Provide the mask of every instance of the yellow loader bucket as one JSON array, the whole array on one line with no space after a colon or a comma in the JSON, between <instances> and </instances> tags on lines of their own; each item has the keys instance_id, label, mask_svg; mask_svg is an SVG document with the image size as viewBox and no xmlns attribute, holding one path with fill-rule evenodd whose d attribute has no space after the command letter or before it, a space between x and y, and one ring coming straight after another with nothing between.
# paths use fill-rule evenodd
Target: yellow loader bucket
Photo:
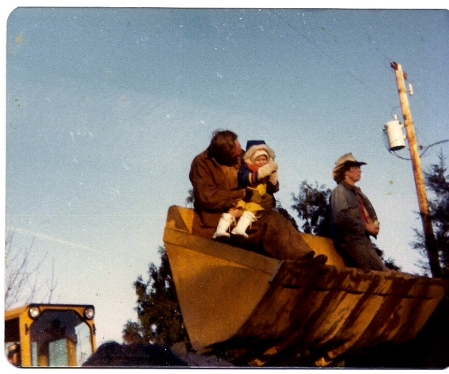
<instances>
[{"instance_id":1,"label":"yellow loader bucket","mask_svg":"<svg viewBox=\"0 0 449 374\"><path fill-rule=\"evenodd\" d=\"M252 364L262 365L276 355L288 348L293 347L322 351L329 361L350 350L372 346L385 342L399 343L413 339L424 325L449 288L446 280L419 277L393 271L389 272L369 271L346 267L329 239L303 233L303 240L318 254L326 254L329 259L326 265L309 268L300 262L287 260L282 261L219 242L192 235L193 210L172 205L169 209L164 234L164 241L184 322L192 345L199 353L218 348L230 350L235 358L247 355L252 358Z\"/></svg>"}]
</instances>

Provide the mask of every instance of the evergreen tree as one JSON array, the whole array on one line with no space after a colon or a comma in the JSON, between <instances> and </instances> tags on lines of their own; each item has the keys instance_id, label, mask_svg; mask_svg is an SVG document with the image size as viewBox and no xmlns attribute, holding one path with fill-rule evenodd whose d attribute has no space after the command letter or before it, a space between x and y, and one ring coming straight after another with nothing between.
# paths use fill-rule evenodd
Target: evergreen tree
<instances>
[{"instance_id":1,"label":"evergreen tree","mask_svg":"<svg viewBox=\"0 0 449 374\"><path fill-rule=\"evenodd\" d=\"M160 247L158 252L161 254L161 263L158 268L152 262L149 267L149 279L145 282L140 275L134 284L135 289L137 296L137 312L138 322L128 321L125 326L122 332L123 338L126 343L150 343L169 347L178 342L185 342L189 348L188 339L183 322L178 301L166 252L164 248Z\"/></svg>"},{"instance_id":2,"label":"evergreen tree","mask_svg":"<svg viewBox=\"0 0 449 374\"><path fill-rule=\"evenodd\" d=\"M425 184L430 192L429 207L430 217L432 221L442 273L443 277L449 277L449 174L447 174L447 169L444 155L441 152L438 156L440 162L431 165L429 170L424 171ZM416 241L412 243L413 247L419 251L425 258L427 257L424 237L422 231L415 229ZM430 269L428 263L424 261L420 261L419 266L423 269L426 274L430 274Z\"/></svg>"},{"instance_id":3,"label":"evergreen tree","mask_svg":"<svg viewBox=\"0 0 449 374\"><path fill-rule=\"evenodd\" d=\"M303 221L302 230L306 233L332 238L331 227L331 219L329 201L331 190L323 185L319 187L316 181L314 187L306 182L308 181L303 181L300 186L298 196L295 196L292 192L292 199L294 203L291 207L298 213L298 217Z\"/></svg>"},{"instance_id":4,"label":"evergreen tree","mask_svg":"<svg viewBox=\"0 0 449 374\"><path fill-rule=\"evenodd\" d=\"M123 332L122 330L123 341L128 344L146 344L146 342L142 335L141 330L142 330L140 325L138 322L134 322L130 320L128 320L125 326Z\"/></svg>"},{"instance_id":5,"label":"evergreen tree","mask_svg":"<svg viewBox=\"0 0 449 374\"><path fill-rule=\"evenodd\" d=\"M193 188L192 188L188 190L188 195L186 199L185 198L185 203L186 207L191 208L193 208L195 199L194 196Z\"/></svg>"}]
</instances>

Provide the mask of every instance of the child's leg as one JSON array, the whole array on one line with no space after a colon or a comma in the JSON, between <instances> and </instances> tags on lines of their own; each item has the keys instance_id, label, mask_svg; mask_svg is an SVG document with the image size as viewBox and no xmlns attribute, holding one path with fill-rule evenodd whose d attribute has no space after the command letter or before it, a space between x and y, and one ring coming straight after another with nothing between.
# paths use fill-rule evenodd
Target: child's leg
<instances>
[{"instance_id":1,"label":"child's leg","mask_svg":"<svg viewBox=\"0 0 449 374\"><path fill-rule=\"evenodd\" d=\"M214 239L218 237L223 236L230 237L229 230L231 225L235 222L235 218L230 214L228 213L223 213L218 223L217 228L213 236Z\"/></svg>"},{"instance_id":2,"label":"child's leg","mask_svg":"<svg viewBox=\"0 0 449 374\"><path fill-rule=\"evenodd\" d=\"M232 234L237 235L243 235L246 239L248 236L246 233L247 228L254 222L256 221L256 217L253 212L248 211L244 211L238 222L236 226L231 232Z\"/></svg>"}]
</instances>

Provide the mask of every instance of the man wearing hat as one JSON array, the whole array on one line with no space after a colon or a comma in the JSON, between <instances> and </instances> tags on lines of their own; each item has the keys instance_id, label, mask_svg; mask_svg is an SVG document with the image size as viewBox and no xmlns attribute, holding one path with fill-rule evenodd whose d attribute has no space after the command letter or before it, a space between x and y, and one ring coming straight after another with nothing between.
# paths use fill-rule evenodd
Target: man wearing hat
<instances>
[{"instance_id":1,"label":"man wearing hat","mask_svg":"<svg viewBox=\"0 0 449 374\"><path fill-rule=\"evenodd\" d=\"M342 256L348 266L372 270L379 270L384 271L388 269L377 254L371 241L370 236L376 238L379 232L379 226L376 213L370 201L355 184L361 179L361 165L366 165L366 163L357 161L351 153L347 153L339 158L335 163L333 171L333 178L337 184L331 194L330 201L332 213L332 222L334 243L336 248Z\"/></svg>"}]
</instances>

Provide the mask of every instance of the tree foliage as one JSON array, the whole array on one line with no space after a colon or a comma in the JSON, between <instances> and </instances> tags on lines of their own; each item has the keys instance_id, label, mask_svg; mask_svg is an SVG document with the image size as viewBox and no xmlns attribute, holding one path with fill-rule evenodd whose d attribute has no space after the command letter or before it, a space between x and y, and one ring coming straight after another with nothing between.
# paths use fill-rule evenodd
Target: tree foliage
<instances>
[{"instance_id":1,"label":"tree foliage","mask_svg":"<svg viewBox=\"0 0 449 374\"><path fill-rule=\"evenodd\" d=\"M194 196L193 188L192 188L188 190L188 195L186 199L185 200L186 207L193 208L195 199Z\"/></svg>"},{"instance_id":2,"label":"tree foliage","mask_svg":"<svg viewBox=\"0 0 449 374\"><path fill-rule=\"evenodd\" d=\"M439 157L439 163L431 165L429 169L423 172L427 188L430 193L429 206L430 217L432 221L440 264L442 269L442 275L449 278L449 176L444 155L440 152ZM425 257L427 257L424 236L422 230L415 230L416 237L416 241L411 245L420 252ZM423 269L426 274L430 274L429 264L425 261L420 261L419 266Z\"/></svg>"},{"instance_id":3,"label":"tree foliage","mask_svg":"<svg viewBox=\"0 0 449 374\"><path fill-rule=\"evenodd\" d=\"M316 181L314 187L306 181L303 181L300 186L298 196L295 196L292 192L292 199L294 203L291 207L297 212L298 216L303 221L302 230L306 233L332 238L329 201L331 190L323 185L319 187Z\"/></svg>"},{"instance_id":4,"label":"tree foliage","mask_svg":"<svg viewBox=\"0 0 449 374\"><path fill-rule=\"evenodd\" d=\"M127 321L122 334L123 338L126 343L141 343L145 344L150 343L169 347L178 342L185 342L188 346L188 339L182 319L178 301L166 252L164 248L160 246L159 251L161 255L161 263L158 268L153 262L149 266L149 278L145 282L140 275L135 282L134 285L137 296L137 307L136 307L138 322Z\"/></svg>"}]
</instances>

